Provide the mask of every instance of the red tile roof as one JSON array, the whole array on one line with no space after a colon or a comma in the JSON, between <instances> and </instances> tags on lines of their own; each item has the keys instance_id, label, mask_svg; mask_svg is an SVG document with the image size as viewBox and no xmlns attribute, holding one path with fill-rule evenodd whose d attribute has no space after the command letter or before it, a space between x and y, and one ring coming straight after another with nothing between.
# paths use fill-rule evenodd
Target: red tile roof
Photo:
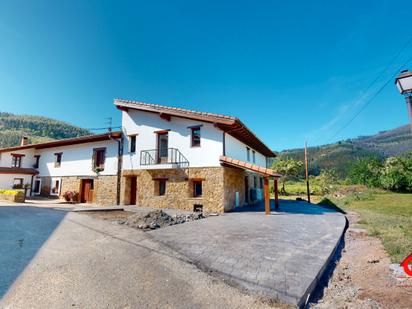
<instances>
[{"instance_id":1,"label":"red tile roof","mask_svg":"<svg viewBox=\"0 0 412 309\"><path fill-rule=\"evenodd\" d=\"M10 147L6 148L0 148L0 153L20 150L33 148L36 149L41 149L62 146L78 144L108 140L112 137L117 138L121 137L122 133L121 131L115 131L115 132L93 135L70 138L35 144L29 144L21 146Z\"/></svg>"},{"instance_id":2,"label":"red tile roof","mask_svg":"<svg viewBox=\"0 0 412 309\"><path fill-rule=\"evenodd\" d=\"M197 111L171 107L154 104L150 104L137 101L133 101L120 99L115 99L114 103L117 107L119 109L127 111L129 108L132 109L167 115L213 123L217 127L231 135L257 151L268 157L274 157L277 155L267 146L248 128L236 117L212 113L202 112Z\"/></svg>"},{"instance_id":3,"label":"red tile roof","mask_svg":"<svg viewBox=\"0 0 412 309\"><path fill-rule=\"evenodd\" d=\"M263 167L253 164L235 159L225 156L220 156L219 160L220 159L221 163L240 168L249 170L263 175L269 177L273 177L278 178L282 176L282 175L276 173L271 169Z\"/></svg>"}]
</instances>

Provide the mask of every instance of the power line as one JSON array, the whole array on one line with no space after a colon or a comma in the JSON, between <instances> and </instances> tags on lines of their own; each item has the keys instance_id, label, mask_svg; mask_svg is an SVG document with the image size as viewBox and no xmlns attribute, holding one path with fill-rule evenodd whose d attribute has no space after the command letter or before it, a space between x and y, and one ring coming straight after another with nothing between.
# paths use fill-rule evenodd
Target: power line
<instances>
[{"instance_id":1,"label":"power line","mask_svg":"<svg viewBox=\"0 0 412 309\"><path fill-rule=\"evenodd\" d=\"M328 141L329 142L341 132L355 119L356 119L359 114L366 109L366 107L370 105L373 101L384 89L390 82L394 80L394 79L404 66L412 60L412 57L411 57L407 59L405 63L401 65L391 77L378 89L375 93L350 120L333 135Z\"/></svg>"},{"instance_id":2,"label":"power line","mask_svg":"<svg viewBox=\"0 0 412 309\"><path fill-rule=\"evenodd\" d=\"M355 106L366 96L370 89L374 86L377 81L381 79L381 78L386 72L393 64L395 61L402 53L412 42L412 37L410 37L404 44L395 54L392 58L391 60L385 67L372 82L371 82L363 93L351 106ZM341 130L340 130L328 140L328 142L334 138L335 136L341 132ZM361 113L357 113L354 118L355 118ZM361 112L365 109L363 107L360 112ZM409 58L406 63L410 61ZM351 120L349 123L353 120L351 118ZM346 127L348 125L345 125L345 129ZM381 91L380 89L379 94L383 89ZM384 87L386 86L385 84ZM368 102L367 105L369 104ZM350 106L349 109L351 108Z\"/></svg>"}]
</instances>

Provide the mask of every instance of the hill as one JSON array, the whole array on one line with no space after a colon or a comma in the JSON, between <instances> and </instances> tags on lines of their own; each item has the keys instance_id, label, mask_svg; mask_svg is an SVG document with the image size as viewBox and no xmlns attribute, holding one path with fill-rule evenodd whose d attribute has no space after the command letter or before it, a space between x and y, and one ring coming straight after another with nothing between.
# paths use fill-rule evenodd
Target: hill
<instances>
[{"instance_id":1,"label":"hill","mask_svg":"<svg viewBox=\"0 0 412 309\"><path fill-rule=\"evenodd\" d=\"M357 158L374 156L382 159L391 156L400 156L412 150L412 136L409 125L405 125L388 131L383 131L371 136L363 136L338 142L337 143L308 148L309 158L309 174L318 175L322 169L334 168L340 177L345 177L350 163ZM299 160L303 160L304 156L304 150L303 149L295 149L285 150L279 153L279 157L290 157Z\"/></svg>"},{"instance_id":2,"label":"hill","mask_svg":"<svg viewBox=\"0 0 412 309\"><path fill-rule=\"evenodd\" d=\"M48 141L58 139L68 138L92 134L90 131L61 121L45 117L26 115L17 115L9 113L0 112L0 148L19 145L22 137L26 135L29 139L30 143L34 143Z\"/></svg>"}]
</instances>

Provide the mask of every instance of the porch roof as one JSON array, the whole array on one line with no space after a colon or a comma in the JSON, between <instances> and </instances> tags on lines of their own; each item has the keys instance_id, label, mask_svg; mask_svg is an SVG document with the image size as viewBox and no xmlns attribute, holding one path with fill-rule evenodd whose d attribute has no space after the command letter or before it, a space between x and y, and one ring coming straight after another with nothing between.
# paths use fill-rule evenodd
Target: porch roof
<instances>
[{"instance_id":1,"label":"porch roof","mask_svg":"<svg viewBox=\"0 0 412 309\"><path fill-rule=\"evenodd\" d=\"M33 175L38 174L38 171L36 169L32 168L27 168L9 167L0 167L0 174L24 174Z\"/></svg>"},{"instance_id":2,"label":"porch roof","mask_svg":"<svg viewBox=\"0 0 412 309\"><path fill-rule=\"evenodd\" d=\"M219 157L221 163L243 169L246 169L260 174L266 177L280 178L282 175L275 173L272 169L266 168L253 164L235 159L225 156L220 156L220 159Z\"/></svg>"}]
</instances>

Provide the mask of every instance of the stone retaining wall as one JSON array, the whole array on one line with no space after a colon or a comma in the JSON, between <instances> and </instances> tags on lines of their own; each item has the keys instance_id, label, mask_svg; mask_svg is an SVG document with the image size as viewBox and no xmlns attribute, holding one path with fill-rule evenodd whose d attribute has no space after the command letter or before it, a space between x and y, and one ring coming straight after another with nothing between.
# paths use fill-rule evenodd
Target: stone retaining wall
<instances>
[{"instance_id":1,"label":"stone retaining wall","mask_svg":"<svg viewBox=\"0 0 412 309\"><path fill-rule=\"evenodd\" d=\"M8 194L0 194L0 201L7 202L24 203L25 201L25 196L24 191L23 191L14 195Z\"/></svg>"}]
</instances>

